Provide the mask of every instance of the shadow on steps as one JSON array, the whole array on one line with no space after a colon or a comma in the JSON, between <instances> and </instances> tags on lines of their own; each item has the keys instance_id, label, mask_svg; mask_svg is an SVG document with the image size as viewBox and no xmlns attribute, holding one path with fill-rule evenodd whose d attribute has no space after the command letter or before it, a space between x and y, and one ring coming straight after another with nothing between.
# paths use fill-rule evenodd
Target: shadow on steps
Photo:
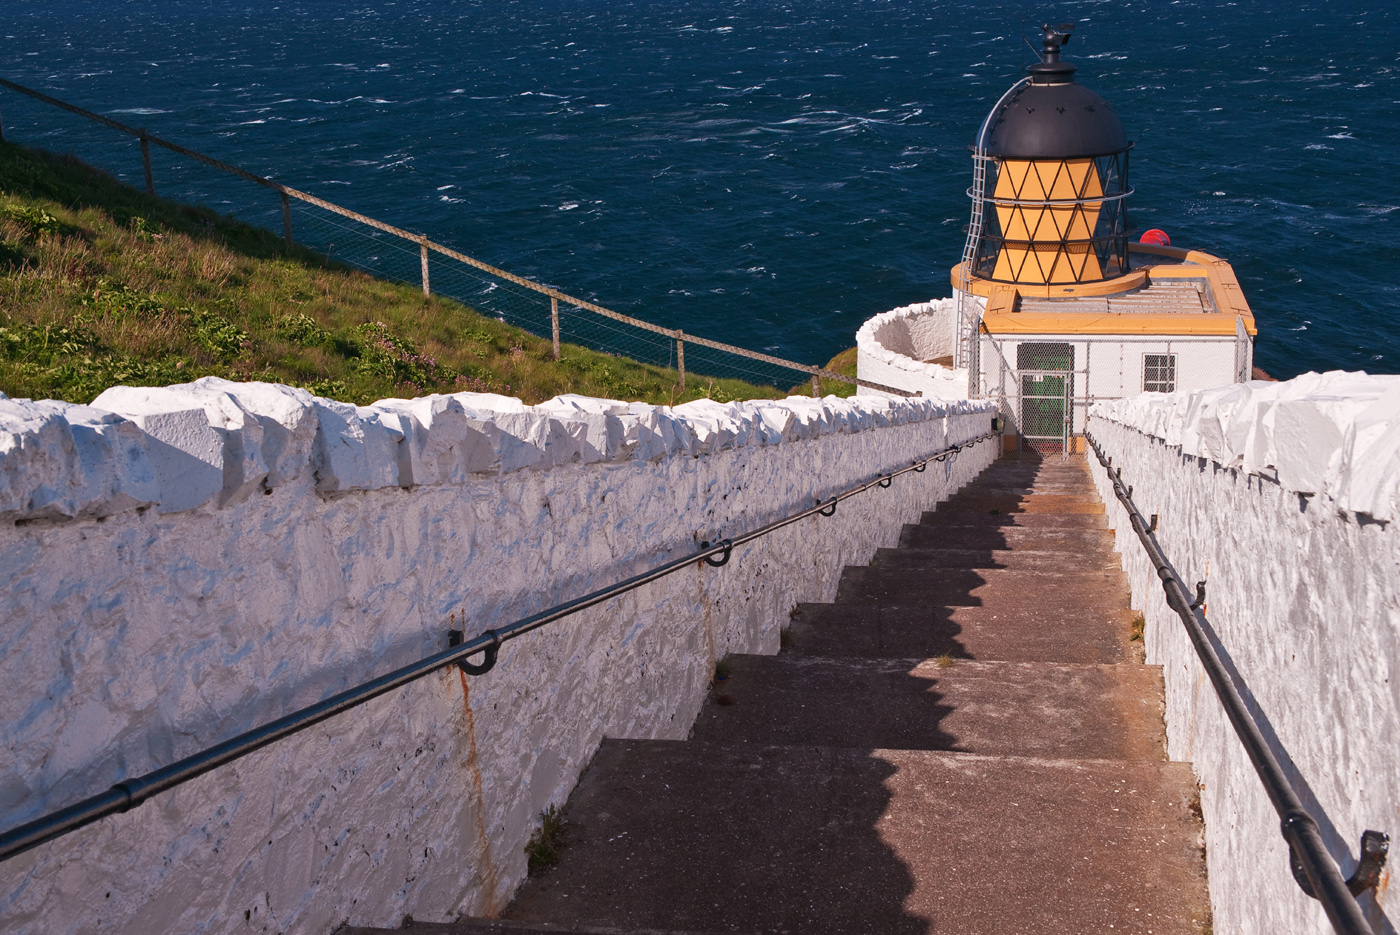
<instances>
[{"instance_id":1,"label":"shadow on steps","mask_svg":"<svg viewBox=\"0 0 1400 935\"><path fill-rule=\"evenodd\" d=\"M1130 663L1126 593L1083 467L999 462L962 493L904 530L900 548L882 550L869 567L847 569L833 604L802 604L794 613L788 649L777 656L732 656L687 741L605 740L570 799L562 863L525 883L506 914L524 929L473 922L428 929L459 935L504 935L508 932L605 933L814 933L818 935L964 935L1011 931L1199 933L1209 918L1189 764L1164 762L1160 670Z\"/></svg>"}]
</instances>

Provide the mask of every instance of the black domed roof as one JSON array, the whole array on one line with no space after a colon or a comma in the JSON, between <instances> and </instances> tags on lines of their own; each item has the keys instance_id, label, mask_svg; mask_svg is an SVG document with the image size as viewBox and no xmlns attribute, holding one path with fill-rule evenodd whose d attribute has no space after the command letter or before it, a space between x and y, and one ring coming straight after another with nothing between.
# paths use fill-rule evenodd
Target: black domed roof
<instances>
[{"instance_id":1,"label":"black domed roof","mask_svg":"<svg viewBox=\"0 0 1400 935\"><path fill-rule=\"evenodd\" d=\"M1032 80L1008 98L990 120L985 141L987 154L1009 158L1041 159L1048 158L1080 158L1120 152L1130 147L1122 122L1107 101L1089 89L1075 83L1073 76L1077 66L1059 59L1059 49L1068 39L1073 26L1063 25L1057 29L1047 26L1043 60L1027 68Z\"/></svg>"},{"instance_id":2,"label":"black domed roof","mask_svg":"<svg viewBox=\"0 0 1400 935\"><path fill-rule=\"evenodd\" d=\"M1130 146L1121 120L1106 101L1094 92L1071 81L1067 83L1027 85L1009 98L994 118L987 134L986 149L989 154L1009 158L1075 158L1104 155L1125 150Z\"/></svg>"}]
</instances>

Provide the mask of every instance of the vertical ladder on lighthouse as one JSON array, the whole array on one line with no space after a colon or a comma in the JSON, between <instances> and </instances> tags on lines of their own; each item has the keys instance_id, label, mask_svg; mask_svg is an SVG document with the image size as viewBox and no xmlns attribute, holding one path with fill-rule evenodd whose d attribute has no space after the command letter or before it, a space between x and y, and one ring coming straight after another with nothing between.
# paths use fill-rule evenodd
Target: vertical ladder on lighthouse
<instances>
[{"instance_id":1,"label":"vertical ladder on lighthouse","mask_svg":"<svg viewBox=\"0 0 1400 935\"><path fill-rule=\"evenodd\" d=\"M954 363L955 367L965 367L969 370L968 383L969 398L979 396L979 382L975 362L977 346L977 323L980 311L970 293L971 275L982 233L986 182L986 157L981 134L979 134L977 150L974 154L973 184L971 190L972 210L967 236L958 271L956 295L958 326L957 358Z\"/></svg>"},{"instance_id":2,"label":"vertical ladder on lighthouse","mask_svg":"<svg viewBox=\"0 0 1400 935\"><path fill-rule=\"evenodd\" d=\"M982 309L970 292L972 273L983 231L986 198L987 166L991 159L987 152L987 134L997 116L1009 98L1029 82L1030 78L1024 78L1009 88L987 115L977 135L973 158L974 163L973 184L968 193L972 202L972 211L961 261L957 271L956 300L958 339L955 345L955 367L967 367L969 398L981 397L979 347L978 335Z\"/></svg>"}]
</instances>

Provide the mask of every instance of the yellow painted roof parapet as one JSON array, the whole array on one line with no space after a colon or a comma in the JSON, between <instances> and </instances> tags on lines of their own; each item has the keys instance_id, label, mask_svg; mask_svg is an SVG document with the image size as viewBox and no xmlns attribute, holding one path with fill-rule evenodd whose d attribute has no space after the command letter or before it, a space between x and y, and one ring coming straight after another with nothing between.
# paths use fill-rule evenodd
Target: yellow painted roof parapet
<instances>
[{"instance_id":1,"label":"yellow painted roof parapet","mask_svg":"<svg viewBox=\"0 0 1400 935\"><path fill-rule=\"evenodd\" d=\"M995 289L1008 288L1016 290L1020 296L1043 298L1097 297L1119 293L1143 286L1147 283L1147 271L1140 269L1110 280L1080 284L1055 284L1041 285L1004 283L975 277L970 278L969 293L987 298ZM961 273L965 264L960 264L952 268L950 278L954 288L961 288Z\"/></svg>"},{"instance_id":2,"label":"yellow painted roof parapet","mask_svg":"<svg viewBox=\"0 0 1400 935\"><path fill-rule=\"evenodd\" d=\"M1234 336L1236 332L1236 316L1221 314L1195 314L1066 312L1062 313L1002 313L985 315L982 322L991 334L1066 334L1110 335L1117 334L1187 336Z\"/></svg>"},{"instance_id":3,"label":"yellow painted roof parapet","mask_svg":"<svg viewBox=\"0 0 1400 935\"><path fill-rule=\"evenodd\" d=\"M1165 257L1179 262L1141 267L1117 278L1097 283L1036 285L1003 283L974 277L969 280L969 292L988 299L984 320L989 332L1005 334L1149 334L1219 336L1236 334L1236 317L1250 336L1258 335L1255 319L1229 262L1202 251L1131 242L1130 252ZM1174 314L1108 313L1094 312L1018 313L1019 297L1046 298L1099 298L1126 292L1149 284L1152 279L1206 279L1216 311ZM961 288L963 263L951 269L953 288Z\"/></svg>"}]
</instances>

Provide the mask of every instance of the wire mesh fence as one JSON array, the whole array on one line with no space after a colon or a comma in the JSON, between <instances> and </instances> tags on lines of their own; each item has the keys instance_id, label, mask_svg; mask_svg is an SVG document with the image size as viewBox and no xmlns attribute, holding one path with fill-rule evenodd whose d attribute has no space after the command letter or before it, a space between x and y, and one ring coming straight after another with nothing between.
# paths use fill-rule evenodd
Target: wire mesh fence
<instances>
[{"instance_id":1,"label":"wire mesh fence","mask_svg":"<svg viewBox=\"0 0 1400 935\"><path fill-rule=\"evenodd\" d=\"M675 370L682 388L688 380L726 378L785 389L810 382L815 394L818 378L863 386L907 397L909 391L860 380L813 365L782 359L643 321L502 270L416 234L231 165L214 158L1 78L0 87L15 93L0 96L0 141L18 142L18 128L25 142L60 152L73 152L70 139L79 138L87 144L74 154L103 168L116 164L115 177L174 199L196 200L192 174L214 168L271 191L259 192L250 185L236 197L216 206L253 223L282 232L287 239L378 278L422 287L424 291L451 298L483 314L554 342L559 357L570 344ZM92 123L114 131L115 145L93 145ZM151 156L155 150L181 157L171 162Z\"/></svg>"}]
</instances>

